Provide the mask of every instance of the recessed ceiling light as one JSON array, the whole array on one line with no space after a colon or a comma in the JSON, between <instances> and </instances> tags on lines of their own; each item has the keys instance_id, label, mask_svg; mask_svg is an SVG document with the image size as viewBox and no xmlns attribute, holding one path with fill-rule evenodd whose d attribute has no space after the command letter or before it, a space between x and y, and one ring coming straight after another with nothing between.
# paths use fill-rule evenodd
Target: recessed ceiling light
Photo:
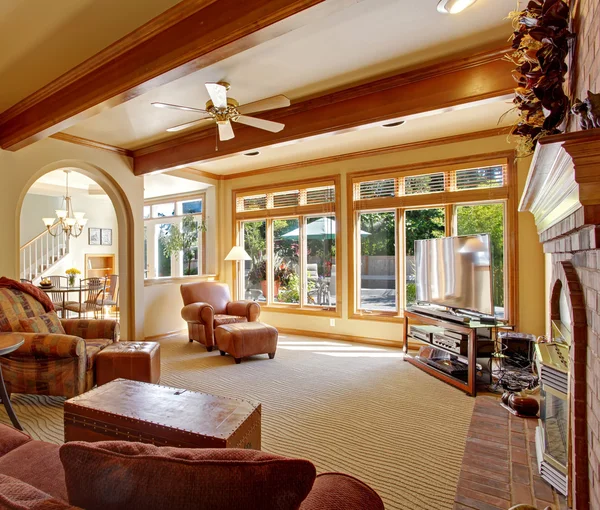
<instances>
[{"instance_id":1,"label":"recessed ceiling light","mask_svg":"<svg viewBox=\"0 0 600 510\"><path fill-rule=\"evenodd\" d=\"M477 0L440 0L437 7L437 10L442 13L456 14L461 12L469 7L474 4Z\"/></svg>"},{"instance_id":2,"label":"recessed ceiling light","mask_svg":"<svg viewBox=\"0 0 600 510\"><path fill-rule=\"evenodd\" d=\"M260 154L260 152L258 151L252 151L250 152L244 153L245 156L256 156Z\"/></svg>"},{"instance_id":3,"label":"recessed ceiling light","mask_svg":"<svg viewBox=\"0 0 600 510\"><path fill-rule=\"evenodd\" d=\"M390 128L399 126L404 124L406 122L403 120L399 120L401 121L390 122L392 123L383 124L382 127L386 128Z\"/></svg>"}]
</instances>

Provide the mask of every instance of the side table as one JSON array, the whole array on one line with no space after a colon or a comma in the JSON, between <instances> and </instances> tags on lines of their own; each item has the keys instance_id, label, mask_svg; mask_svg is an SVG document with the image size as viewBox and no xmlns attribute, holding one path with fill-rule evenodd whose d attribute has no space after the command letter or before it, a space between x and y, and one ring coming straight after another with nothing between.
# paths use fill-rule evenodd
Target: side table
<instances>
[{"instance_id":1,"label":"side table","mask_svg":"<svg viewBox=\"0 0 600 510\"><path fill-rule=\"evenodd\" d=\"M0 335L0 357L12 353L24 344L24 338L17 334L9 334L7 335ZM0 363L0 398L14 427L22 431L23 429L16 416L12 407L6 388L2 374L2 369Z\"/></svg>"}]
</instances>

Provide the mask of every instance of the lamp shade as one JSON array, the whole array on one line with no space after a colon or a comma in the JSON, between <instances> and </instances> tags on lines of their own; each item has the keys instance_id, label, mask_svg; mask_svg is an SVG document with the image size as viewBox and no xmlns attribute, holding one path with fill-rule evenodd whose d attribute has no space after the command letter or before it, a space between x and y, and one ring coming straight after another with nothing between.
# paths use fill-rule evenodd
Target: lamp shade
<instances>
[{"instance_id":1,"label":"lamp shade","mask_svg":"<svg viewBox=\"0 0 600 510\"><path fill-rule=\"evenodd\" d=\"M225 258L226 261L234 261L251 260L251 258L244 249L240 246L234 246Z\"/></svg>"}]
</instances>

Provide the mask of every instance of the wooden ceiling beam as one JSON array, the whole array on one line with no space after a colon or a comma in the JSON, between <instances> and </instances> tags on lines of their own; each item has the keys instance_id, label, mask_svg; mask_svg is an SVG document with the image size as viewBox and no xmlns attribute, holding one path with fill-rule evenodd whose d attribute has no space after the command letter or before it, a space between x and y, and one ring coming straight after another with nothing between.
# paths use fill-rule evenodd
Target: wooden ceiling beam
<instances>
[{"instance_id":1,"label":"wooden ceiling beam","mask_svg":"<svg viewBox=\"0 0 600 510\"><path fill-rule=\"evenodd\" d=\"M177 137L134 151L134 173L138 175L209 160L277 144L289 142L314 136L337 133L372 123L439 110L454 108L477 101L489 100L509 94L515 89L511 73L511 63L503 59L507 49L498 49L423 67L382 79L293 104L289 107L258 115L263 118L284 123L287 127L277 134L234 123L235 139L219 143L219 151L215 151L215 127L201 130Z\"/></svg>"},{"instance_id":2,"label":"wooden ceiling beam","mask_svg":"<svg viewBox=\"0 0 600 510\"><path fill-rule=\"evenodd\" d=\"M184 0L178 4L14 106L0 114L0 148L7 150L16 150L63 130L74 124L159 86L170 82L306 24L348 4L351 0L219 0Z\"/></svg>"}]
</instances>

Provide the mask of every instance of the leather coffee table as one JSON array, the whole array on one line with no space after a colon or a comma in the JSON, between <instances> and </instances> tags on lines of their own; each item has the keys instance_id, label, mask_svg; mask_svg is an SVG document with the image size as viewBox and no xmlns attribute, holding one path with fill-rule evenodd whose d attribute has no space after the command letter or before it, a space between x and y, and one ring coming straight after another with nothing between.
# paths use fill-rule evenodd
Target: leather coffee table
<instances>
[{"instance_id":1,"label":"leather coffee table","mask_svg":"<svg viewBox=\"0 0 600 510\"><path fill-rule=\"evenodd\" d=\"M65 441L88 441L123 440L140 442L163 446L202 448L234 448L261 449L261 404L238 399L222 397L181 389L125 379L117 379L66 401L64 405L64 421Z\"/></svg>"}]
</instances>

